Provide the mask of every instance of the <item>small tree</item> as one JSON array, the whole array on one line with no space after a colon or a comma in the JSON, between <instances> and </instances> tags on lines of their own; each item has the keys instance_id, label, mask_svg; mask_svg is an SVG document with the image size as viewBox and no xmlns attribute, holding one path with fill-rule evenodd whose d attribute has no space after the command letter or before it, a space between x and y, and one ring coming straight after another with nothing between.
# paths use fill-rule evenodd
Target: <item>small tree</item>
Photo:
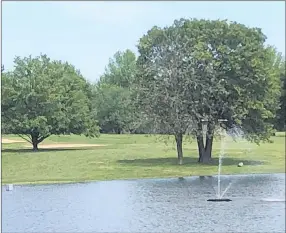
<instances>
[{"instance_id":1,"label":"small tree","mask_svg":"<svg viewBox=\"0 0 286 233\"><path fill-rule=\"evenodd\" d=\"M51 135L70 134L83 134L91 137L98 136L99 130L95 116L95 112L92 108L90 98L91 94L91 90L90 86L80 73L72 65L58 61L51 61L46 55L42 55L34 58L30 57L23 58L17 57L14 62L16 68L11 72L5 73L2 79L2 133L8 133L17 134L32 144L35 151L38 150L38 144ZM24 137L25 134L28 138Z\"/></svg>"},{"instance_id":2,"label":"small tree","mask_svg":"<svg viewBox=\"0 0 286 233\"><path fill-rule=\"evenodd\" d=\"M130 91L126 88L121 87L114 85L102 84L100 85L96 85L94 92L93 104L95 104L97 111L97 118L102 132L107 133L114 132L120 134L125 131L129 132L131 129L132 118L131 115L132 111L132 107L130 95Z\"/></svg>"},{"instance_id":3,"label":"small tree","mask_svg":"<svg viewBox=\"0 0 286 233\"><path fill-rule=\"evenodd\" d=\"M95 85L93 102L98 110L97 114L102 132L106 132L107 133L112 132L121 133L125 131L133 131L133 121L134 115L133 104L131 100L131 92L132 84L135 78L136 72L136 56L131 50L127 50L123 52L116 52L112 59L111 58L104 74L100 78L99 82Z\"/></svg>"}]
</instances>

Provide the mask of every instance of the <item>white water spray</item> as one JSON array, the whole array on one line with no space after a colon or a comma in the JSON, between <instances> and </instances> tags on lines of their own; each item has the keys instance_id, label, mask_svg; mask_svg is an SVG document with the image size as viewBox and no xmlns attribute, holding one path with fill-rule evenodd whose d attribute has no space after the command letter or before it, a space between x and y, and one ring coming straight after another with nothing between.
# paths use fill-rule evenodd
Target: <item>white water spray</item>
<instances>
[{"instance_id":1,"label":"white water spray","mask_svg":"<svg viewBox=\"0 0 286 233\"><path fill-rule=\"evenodd\" d=\"M220 134L221 143L219 157L218 171L217 190L214 189L216 192L217 199L221 199L228 190L231 187L232 183L229 183L225 190L222 193L221 188L221 177L222 163L225 153L225 149L226 143L225 145L227 133L225 129L221 126L222 123L228 121L225 119L219 119L218 121L220 125L220 130L219 128ZM203 129L202 127L203 132L204 142L206 141L207 131L207 125L208 121L204 119L203 118L202 123Z\"/></svg>"},{"instance_id":2,"label":"white water spray","mask_svg":"<svg viewBox=\"0 0 286 233\"><path fill-rule=\"evenodd\" d=\"M224 129L220 126L220 131L221 143L221 147L219 157L218 172L218 176L217 193L217 198L223 198L221 197L225 194L226 190L224 191L222 195L221 194L221 176L222 162L225 152L225 144L226 134L226 130ZM223 122L224 122L228 121L224 119L220 119L218 120L220 124ZM229 187L227 189L231 186L229 184Z\"/></svg>"},{"instance_id":3,"label":"white water spray","mask_svg":"<svg viewBox=\"0 0 286 233\"><path fill-rule=\"evenodd\" d=\"M205 146L206 141L207 129L207 125L208 121L205 119L203 119L202 122L202 128L203 134L204 148Z\"/></svg>"},{"instance_id":4,"label":"white water spray","mask_svg":"<svg viewBox=\"0 0 286 233\"><path fill-rule=\"evenodd\" d=\"M232 183L229 183L229 184L223 192L219 198L222 198L226 192L227 192L230 187L231 187Z\"/></svg>"}]
</instances>

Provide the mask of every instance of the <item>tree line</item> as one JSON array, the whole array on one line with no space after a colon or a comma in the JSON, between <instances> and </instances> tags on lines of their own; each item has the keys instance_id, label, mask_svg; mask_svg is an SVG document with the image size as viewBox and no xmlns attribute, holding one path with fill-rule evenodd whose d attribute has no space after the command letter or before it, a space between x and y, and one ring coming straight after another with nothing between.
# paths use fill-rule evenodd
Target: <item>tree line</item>
<instances>
[{"instance_id":1,"label":"tree line","mask_svg":"<svg viewBox=\"0 0 286 233\"><path fill-rule=\"evenodd\" d=\"M238 23L220 20L175 19L173 25L162 28L155 26L141 37L137 46L139 54L138 58L131 50L116 52L108 64L104 73L96 83L88 82L74 66L66 62L52 60L45 55L34 57L16 57L14 69L6 73L2 65L2 132L20 135L32 144L35 152L38 148L38 144L51 135L72 134L83 134L89 137L99 136L100 133L136 133L173 135L176 142L179 165L183 163L183 152L182 143L184 138L191 137L196 139L198 147L198 161L206 164L211 158L213 140L220 119L227 119L222 126L227 129L237 126L243 130L248 140L256 142L267 141L276 130L285 130L285 90L286 86L285 71L285 59L273 47L265 44L266 37L259 28L250 28ZM207 135L205 141L203 137L203 118L206 123Z\"/></svg>"}]
</instances>

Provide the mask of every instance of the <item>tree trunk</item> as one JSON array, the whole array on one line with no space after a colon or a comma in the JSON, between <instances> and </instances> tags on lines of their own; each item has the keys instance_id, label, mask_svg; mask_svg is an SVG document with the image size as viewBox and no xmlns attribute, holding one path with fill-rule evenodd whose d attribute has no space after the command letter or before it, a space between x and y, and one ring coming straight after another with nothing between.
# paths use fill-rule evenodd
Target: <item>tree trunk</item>
<instances>
[{"instance_id":1,"label":"tree trunk","mask_svg":"<svg viewBox=\"0 0 286 233\"><path fill-rule=\"evenodd\" d=\"M203 137L201 136L197 136L197 142L199 153L199 160L200 162L200 158L203 156L204 150L204 146Z\"/></svg>"},{"instance_id":2,"label":"tree trunk","mask_svg":"<svg viewBox=\"0 0 286 233\"><path fill-rule=\"evenodd\" d=\"M33 149L33 151L38 151L38 146L39 142L38 139L38 135L35 134L31 134Z\"/></svg>"},{"instance_id":3,"label":"tree trunk","mask_svg":"<svg viewBox=\"0 0 286 233\"><path fill-rule=\"evenodd\" d=\"M212 156L212 150L213 140L213 136L209 135L211 136L207 137L206 141L206 145L205 152L208 157L209 157L210 160Z\"/></svg>"},{"instance_id":4,"label":"tree trunk","mask_svg":"<svg viewBox=\"0 0 286 233\"><path fill-rule=\"evenodd\" d=\"M121 128L117 127L116 130L115 128L116 134L121 134L122 132Z\"/></svg>"},{"instance_id":5,"label":"tree trunk","mask_svg":"<svg viewBox=\"0 0 286 233\"><path fill-rule=\"evenodd\" d=\"M203 137L201 136L197 136L197 140L199 152L199 158L198 162L201 163L209 163L211 160L212 154L213 136L213 129L212 125L208 124L208 128L206 138L206 142L204 146Z\"/></svg>"},{"instance_id":6,"label":"tree trunk","mask_svg":"<svg viewBox=\"0 0 286 233\"><path fill-rule=\"evenodd\" d=\"M183 155L182 144L183 136L182 134L179 134L175 135L175 136L177 148L178 162L179 165L181 165L183 164Z\"/></svg>"},{"instance_id":7,"label":"tree trunk","mask_svg":"<svg viewBox=\"0 0 286 233\"><path fill-rule=\"evenodd\" d=\"M206 144L204 148L202 149L203 151L199 158L199 163L209 163L211 160L212 152L212 148L213 138L211 137L207 137Z\"/></svg>"}]
</instances>

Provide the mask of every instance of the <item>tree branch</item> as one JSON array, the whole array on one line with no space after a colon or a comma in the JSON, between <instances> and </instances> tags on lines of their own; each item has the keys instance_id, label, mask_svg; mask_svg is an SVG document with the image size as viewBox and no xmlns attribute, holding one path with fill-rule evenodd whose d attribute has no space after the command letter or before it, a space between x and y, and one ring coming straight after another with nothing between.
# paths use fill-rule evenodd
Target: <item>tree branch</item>
<instances>
[{"instance_id":1,"label":"tree branch","mask_svg":"<svg viewBox=\"0 0 286 233\"><path fill-rule=\"evenodd\" d=\"M42 142L42 141L50 136L51 135L45 135L47 136L42 136L38 139L38 143Z\"/></svg>"},{"instance_id":2,"label":"tree branch","mask_svg":"<svg viewBox=\"0 0 286 233\"><path fill-rule=\"evenodd\" d=\"M26 141L32 144L32 141L26 138L20 134L17 134L17 135ZM27 136L30 138L28 135Z\"/></svg>"}]
</instances>

